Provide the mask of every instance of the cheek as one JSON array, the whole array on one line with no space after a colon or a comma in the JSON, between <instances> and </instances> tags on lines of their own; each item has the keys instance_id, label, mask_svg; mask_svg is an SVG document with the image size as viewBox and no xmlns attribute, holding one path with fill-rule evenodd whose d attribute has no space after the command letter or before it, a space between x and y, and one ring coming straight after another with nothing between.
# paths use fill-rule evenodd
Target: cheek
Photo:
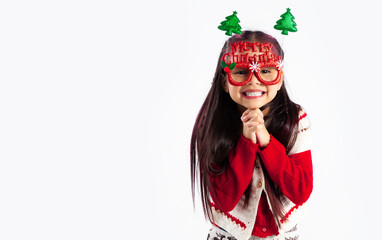
<instances>
[{"instance_id":1,"label":"cheek","mask_svg":"<svg viewBox=\"0 0 382 240\"><path fill-rule=\"evenodd\" d=\"M237 87L235 87L231 85L229 85L228 90L229 90L228 93L230 95L231 99L237 103L238 103L239 99L240 101L241 96L240 89Z\"/></svg>"},{"instance_id":2,"label":"cheek","mask_svg":"<svg viewBox=\"0 0 382 240\"><path fill-rule=\"evenodd\" d=\"M268 97L272 98L272 99L276 96L279 89L279 87L277 86L271 86L273 87L269 87L268 90Z\"/></svg>"},{"instance_id":3,"label":"cheek","mask_svg":"<svg viewBox=\"0 0 382 240\"><path fill-rule=\"evenodd\" d=\"M269 87L274 94L275 96L280 89L281 89L283 83L282 79L281 81L274 85L269 86Z\"/></svg>"}]
</instances>

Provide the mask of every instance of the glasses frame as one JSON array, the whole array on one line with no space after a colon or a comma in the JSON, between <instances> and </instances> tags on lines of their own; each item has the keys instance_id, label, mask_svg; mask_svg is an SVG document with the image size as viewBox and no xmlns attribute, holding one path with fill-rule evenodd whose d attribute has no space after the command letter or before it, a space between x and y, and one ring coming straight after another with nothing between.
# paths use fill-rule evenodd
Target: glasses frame
<instances>
[{"instance_id":1,"label":"glasses frame","mask_svg":"<svg viewBox=\"0 0 382 240\"><path fill-rule=\"evenodd\" d=\"M227 73L228 77L228 80L231 85L238 86L243 86L248 84L251 80L253 76L254 73L256 77L261 83L262 83L266 85L274 85L278 83L281 79L282 71L280 65L282 64L279 62L275 62L271 61L273 62L255 63L237 63L235 67L236 68L244 68L249 70L249 75L247 79L245 81L241 82L237 82L233 79L231 75L231 71L228 67L223 70ZM264 67L276 67L277 71L277 75L275 80L271 81L266 81L262 79L259 73L260 69Z\"/></svg>"}]
</instances>

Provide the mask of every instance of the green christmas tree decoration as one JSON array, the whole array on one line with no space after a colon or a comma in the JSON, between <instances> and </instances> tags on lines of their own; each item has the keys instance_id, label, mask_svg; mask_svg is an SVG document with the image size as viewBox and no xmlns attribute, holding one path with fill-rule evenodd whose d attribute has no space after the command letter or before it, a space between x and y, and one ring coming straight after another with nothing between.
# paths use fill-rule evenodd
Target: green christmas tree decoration
<instances>
[{"instance_id":1,"label":"green christmas tree decoration","mask_svg":"<svg viewBox=\"0 0 382 240\"><path fill-rule=\"evenodd\" d=\"M241 27L239 24L240 20L238 19L236 15L237 13L235 10L232 15L226 17L226 20L220 23L222 25L218 26L218 30L219 29L226 32L225 34L229 36L232 36L232 33L239 34L241 34Z\"/></svg>"},{"instance_id":2,"label":"green christmas tree decoration","mask_svg":"<svg viewBox=\"0 0 382 240\"><path fill-rule=\"evenodd\" d=\"M295 19L293 15L291 13L289 8L287 8L287 11L280 16L282 18L277 21L275 26L274 27L275 29L283 31L281 33L281 34L286 35L288 35L288 31L291 32L297 32L297 27L296 29L297 24L293 21Z\"/></svg>"}]
</instances>

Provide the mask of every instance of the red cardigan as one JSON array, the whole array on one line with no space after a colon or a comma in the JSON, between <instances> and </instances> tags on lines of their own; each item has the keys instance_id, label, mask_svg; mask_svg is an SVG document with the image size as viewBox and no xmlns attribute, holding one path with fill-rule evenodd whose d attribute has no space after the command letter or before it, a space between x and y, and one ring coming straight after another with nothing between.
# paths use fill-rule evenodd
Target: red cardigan
<instances>
[{"instance_id":1,"label":"red cardigan","mask_svg":"<svg viewBox=\"0 0 382 240\"><path fill-rule=\"evenodd\" d=\"M225 173L218 175L210 175L211 182L217 197L211 196L213 201L219 203L222 211L227 212L231 211L236 205L247 188L251 181L257 153L260 157L266 170L272 179L278 186L284 195L297 205L300 205L307 201L312 191L313 185L313 173L312 166L311 151L309 150L291 155L287 155L284 146L276 139L271 134L271 140L268 146L263 149L241 135L236 146L229 154L229 163ZM273 235L278 235L278 228L274 219L266 198L264 191L259 202L255 225L251 235L265 237Z\"/></svg>"}]
</instances>

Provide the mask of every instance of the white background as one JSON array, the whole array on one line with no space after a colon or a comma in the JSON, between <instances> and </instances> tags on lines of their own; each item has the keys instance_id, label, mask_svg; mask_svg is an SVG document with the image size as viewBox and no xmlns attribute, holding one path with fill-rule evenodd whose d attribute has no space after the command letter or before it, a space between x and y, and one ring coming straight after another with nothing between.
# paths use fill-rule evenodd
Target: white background
<instances>
[{"instance_id":1,"label":"white background","mask_svg":"<svg viewBox=\"0 0 382 240\"><path fill-rule=\"evenodd\" d=\"M194 211L190 192L189 145L194 120L210 86L220 50L227 37L216 26L236 9L242 28L262 30L277 37L282 44L286 54L285 67L286 82L292 99L302 105L309 114L315 141L313 152L314 172L314 191L309 201L310 208L300 228L305 239L365 239L378 237L380 217L380 170L379 137L382 133L380 125L380 73L381 39L378 1L221 1L102 1L1 1L0 6L0 239L205 239L210 225L204 220L198 194ZM291 8L299 31L284 37L272 27L287 7Z\"/></svg>"}]
</instances>

